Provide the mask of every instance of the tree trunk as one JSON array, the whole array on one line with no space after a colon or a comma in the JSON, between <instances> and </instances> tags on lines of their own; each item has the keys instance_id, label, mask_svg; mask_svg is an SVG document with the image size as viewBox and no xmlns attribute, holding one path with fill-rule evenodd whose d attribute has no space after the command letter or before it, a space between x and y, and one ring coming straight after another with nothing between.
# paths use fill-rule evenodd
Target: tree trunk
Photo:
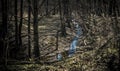
<instances>
[{"instance_id":1,"label":"tree trunk","mask_svg":"<svg viewBox=\"0 0 120 71\"><path fill-rule=\"evenodd\" d=\"M59 10L60 14L61 26L61 36L67 37L66 36L66 32L65 23L63 23L63 18L61 5L61 0L59 0Z\"/></svg>"},{"instance_id":2,"label":"tree trunk","mask_svg":"<svg viewBox=\"0 0 120 71\"><path fill-rule=\"evenodd\" d=\"M28 0L28 6L29 4L28 9L28 55L30 59L31 57L31 37L30 33L31 35L31 29L30 31L31 25L30 27L31 15L31 8L30 4L31 6L31 2L32 1Z\"/></svg>"},{"instance_id":3,"label":"tree trunk","mask_svg":"<svg viewBox=\"0 0 120 71\"><path fill-rule=\"evenodd\" d=\"M19 31L19 47L22 47L22 38L21 36L22 32L21 34L22 29L23 19L23 0L21 0L20 7L20 18Z\"/></svg>"},{"instance_id":4,"label":"tree trunk","mask_svg":"<svg viewBox=\"0 0 120 71\"><path fill-rule=\"evenodd\" d=\"M64 15L66 20L65 21L67 24L69 28L71 28L70 19L70 13L69 8L70 10L69 1L70 0L63 0L63 2L64 8L63 6L64 10Z\"/></svg>"},{"instance_id":5,"label":"tree trunk","mask_svg":"<svg viewBox=\"0 0 120 71\"><path fill-rule=\"evenodd\" d=\"M114 0L113 5L113 11L114 9L113 14L115 16L114 21L115 21L114 24L114 37L115 35L114 40L115 38L114 47L115 47L119 49L118 53L120 54L120 28L118 20L119 12L118 7L119 3L118 5L117 0ZM120 66L120 62L119 64L118 66ZM119 60L120 61L120 57Z\"/></svg>"},{"instance_id":6,"label":"tree trunk","mask_svg":"<svg viewBox=\"0 0 120 71\"><path fill-rule=\"evenodd\" d=\"M119 49L118 53L120 54L120 34L119 36L120 32L120 28L118 20L118 15L119 13L117 7L118 9L118 5L116 0L112 1L111 5L112 3L112 9L110 14L113 18L112 17L113 24L112 22L114 33L114 41L116 41L112 43L114 43L114 48L118 48ZM113 70L114 70L114 68L111 64L110 69ZM119 62L118 66L118 68L120 64ZM112 64L114 63L112 62L111 62ZM119 60L120 62L120 57Z\"/></svg>"},{"instance_id":7,"label":"tree trunk","mask_svg":"<svg viewBox=\"0 0 120 71\"><path fill-rule=\"evenodd\" d=\"M56 1L54 1L54 6L53 7L54 9L52 14L55 15L56 13Z\"/></svg>"},{"instance_id":8,"label":"tree trunk","mask_svg":"<svg viewBox=\"0 0 120 71\"><path fill-rule=\"evenodd\" d=\"M34 0L34 6L33 4L34 8L34 15L33 13L34 18L34 22L33 26L34 32L34 56L35 58L39 58L40 54L39 49L39 41L38 28L38 0Z\"/></svg>"},{"instance_id":9,"label":"tree trunk","mask_svg":"<svg viewBox=\"0 0 120 71\"><path fill-rule=\"evenodd\" d=\"M48 3L49 3L48 0L46 0L46 15L48 15L48 8L49 10L48 6L49 8Z\"/></svg>"},{"instance_id":10,"label":"tree trunk","mask_svg":"<svg viewBox=\"0 0 120 71\"><path fill-rule=\"evenodd\" d=\"M15 14L15 44L16 48L15 46L15 52L18 53L19 43L19 37L18 30L19 32L18 27L18 17L17 19L18 11L17 9L18 7L17 4L18 6L18 1L16 0L14 2L15 6L15 10L14 8ZM14 54L16 55L18 54ZM16 57L17 56L15 56L15 57Z\"/></svg>"},{"instance_id":11,"label":"tree trunk","mask_svg":"<svg viewBox=\"0 0 120 71\"><path fill-rule=\"evenodd\" d=\"M1 28L0 33L1 31L0 38L0 58L1 56L0 62L1 64L6 65L6 60L7 56L6 52L7 53L6 51L7 47L7 40L8 26L8 1L7 0L3 0L1 1L2 9L2 21Z\"/></svg>"}]
</instances>

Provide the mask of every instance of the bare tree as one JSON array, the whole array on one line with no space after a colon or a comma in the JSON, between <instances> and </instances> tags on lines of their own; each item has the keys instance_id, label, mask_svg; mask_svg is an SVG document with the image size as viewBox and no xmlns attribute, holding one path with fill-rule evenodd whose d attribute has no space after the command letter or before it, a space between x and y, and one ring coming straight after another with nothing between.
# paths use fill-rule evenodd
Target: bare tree
<instances>
[{"instance_id":1,"label":"bare tree","mask_svg":"<svg viewBox=\"0 0 120 71\"><path fill-rule=\"evenodd\" d=\"M48 11L49 7L48 9L49 5L48 7L49 2L50 1L46 0L46 5L45 3L46 11L46 15L48 15Z\"/></svg>"},{"instance_id":2,"label":"bare tree","mask_svg":"<svg viewBox=\"0 0 120 71\"><path fill-rule=\"evenodd\" d=\"M0 29L1 27L0 32L1 32L0 37L0 57L3 59L0 59L0 62L3 62L1 63L6 64L6 56L7 58L6 50L8 45L7 44L7 40L8 26L8 0L3 0L1 1L2 9L2 23Z\"/></svg>"},{"instance_id":3,"label":"bare tree","mask_svg":"<svg viewBox=\"0 0 120 71\"><path fill-rule=\"evenodd\" d=\"M31 35L31 29L30 31L31 27L30 25L31 17L31 2L32 1L28 0L28 54L30 59L31 57L31 37L30 33Z\"/></svg>"},{"instance_id":4,"label":"bare tree","mask_svg":"<svg viewBox=\"0 0 120 71\"><path fill-rule=\"evenodd\" d=\"M20 5L20 18L19 31L19 47L22 47L22 38L21 36L22 32L21 34L22 30L23 18L23 0L21 0Z\"/></svg>"},{"instance_id":5,"label":"bare tree","mask_svg":"<svg viewBox=\"0 0 120 71\"><path fill-rule=\"evenodd\" d=\"M18 27L18 19L17 14L18 16L18 9L17 11L18 7L18 1L16 0L14 1L15 9L14 7L15 17L15 46L16 46L15 50L17 54L19 47L19 37L18 30L19 32ZM16 56L15 55L15 57L16 57Z\"/></svg>"},{"instance_id":6,"label":"bare tree","mask_svg":"<svg viewBox=\"0 0 120 71\"><path fill-rule=\"evenodd\" d=\"M65 23L63 22L63 18L62 9L62 5L61 0L58 1L59 3L58 2L59 6L59 10L61 23L61 35L65 37L66 37L66 32Z\"/></svg>"},{"instance_id":7,"label":"bare tree","mask_svg":"<svg viewBox=\"0 0 120 71\"><path fill-rule=\"evenodd\" d=\"M33 26L34 32L34 53L35 57L38 57L38 59L40 55L39 48L39 41L38 28L38 0L34 0L33 4L34 10L34 14L33 12L34 20L33 18L34 22Z\"/></svg>"}]
</instances>

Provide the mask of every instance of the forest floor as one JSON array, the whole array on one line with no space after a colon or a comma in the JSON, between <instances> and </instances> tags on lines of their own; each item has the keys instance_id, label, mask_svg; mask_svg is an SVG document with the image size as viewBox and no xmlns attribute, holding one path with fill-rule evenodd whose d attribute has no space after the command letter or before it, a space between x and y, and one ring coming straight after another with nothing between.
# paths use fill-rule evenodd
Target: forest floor
<instances>
[{"instance_id":1,"label":"forest floor","mask_svg":"<svg viewBox=\"0 0 120 71\"><path fill-rule=\"evenodd\" d=\"M89 42L84 43L85 39L87 42L87 36L82 36L81 40L80 38L79 40L79 44L78 44L76 53L71 57L68 57L68 52L67 52L69 49L71 41L74 36L74 32L71 32L69 28L65 28L67 29L67 37L61 37L59 34L58 50L56 50L56 39L57 31L60 30L60 22L59 15L54 15L46 18L46 17L40 20L38 29L39 27L40 47L40 51L41 57L42 55L40 62L42 63L38 64L35 63L31 64L13 65L8 65L7 67L9 71L109 71L108 66L110 65L106 65L111 61L111 57L115 56L115 59L113 59L114 64L116 63L117 65L118 61L118 48L114 48L111 46L109 46L103 49L103 48L98 48L96 47L100 45L96 45L94 46L95 43L91 44L93 45L89 45L88 46ZM62 60L58 61L56 58L56 55L59 51L62 55L63 56ZM104 43L107 43L107 41L102 39L106 39L105 38L101 38L102 42L101 43L100 41L101 45L100 47L104 46ZM27 27L25 23L23 26L23 33L26 33ZM23 38L23 42L26 42L23 44L27 44L27 37L25 38ZM97 38L98 42L97 40L96 43L99 43L99 38ZM33 49L33 44L31 44L31 45ZM32 26L31 29L32 30L33 30ZM32 32L31 34L34 32L32 31L30 32ZM30 61L32 62L32 58ZM30 40L33 41L33 40L34 39ZM115 67L114 67L112 68L117 68Z\"/></svg>"}]
</instances>

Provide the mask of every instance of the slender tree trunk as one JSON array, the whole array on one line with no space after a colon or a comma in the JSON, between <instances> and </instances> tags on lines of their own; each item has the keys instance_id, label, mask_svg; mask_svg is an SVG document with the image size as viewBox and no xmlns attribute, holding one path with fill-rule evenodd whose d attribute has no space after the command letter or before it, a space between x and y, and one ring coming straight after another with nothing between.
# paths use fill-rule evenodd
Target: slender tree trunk
<instances>
[{"instance_id":1,"label":"slender tree trunk","mask_svg":"<svg viewBox=\"0 0 120 71\"><path fill-rule=\"evenodd\" d=\"M1 28L0 33L1 31L0 38L0 57L3 59L0 59L0 64L2 61L2 64L6 65L6 60L7 56L6 52L7 46L7 40L8 26L7 28L8 24L8 1L7 0L3 0L1 1L2 9L2 21Z\"/></svg>"},{"instance_id":2,"label":"slender tree trunk","mask_svg":"<svg viewBox=\"0 0 120 71\"><path fill-rule=\"evenodd\" d=\"M34 32L34 54L35 56L33 57L38 58L39 58L40 54L39 49L39 41L38 28L38 0L34 0L34 6L33 4L34 8L34 15L33 13L34 18L34 22L33 26Z\"/></svg>"},{"instance_id":3,"label":"slender tree trunk","mask_svg":"<svg viewBox=\"0 0 120 71\"><path fill-rule=\"evenodd\" d=\"M49 3L48 0L46 0L46 15L48 15L48 8L49 10L48 6L49 8L48 3Z\"/></svg>"},{"instance_id":4,"label":"slender tree trunk","mask_svg":"<svg viewBox=\"0 0 120 71\"><path fill-rule=\"evenodd\" d=\"M54 9L52 14L55 15L56 13L56 1L54 1L54 6L53 7Z\"/></svg>"},{"instance_id":5,"label":"slender tree trunk","mask_svg":"<svg viewBox=\"0 0 120 71\"><path fill-rule=\"evenodd\" d=\"M114 3L113 5L114 1L115 0L110 0L109 3L109 13L107 13L111 16L113 16L113 12L115 11L114 8Z\"/></svg>"},{"instance_id":6,"label":"slender tree trunk","mask_svg":"<svg viewBox=\"0 0 120 71\"><path fill-rule=\"evenodd\" d=\"M23 0L21 0L20 7L20 18L19 31L19 47L22 47L22 38L21 36L22 32L21 34L22 29L23 19Z\"/></svg>"},{"instance_id":7,"label":"slender tree trunk","mask_svg":"<svg viewBox=\"0 0 120 71\"><path fill-rule=\"evenodd\" d=\"M63 23L63 19L62 12L61 4L61 0L59 0L59 10L60 14L61 26L61 36L67 37L66 36L66 32L65 23Z\"/></svg>"},{"instance_id":8,"label":"slender tree trunk","mask_svg":"<svg viewBox=\"0 0 120 71\"><path fill-rule=\"evenodd\" d=\"M31 3L30 0L28 0L28 6L29 4L28 9L28 54L30 59L31 57L31 34L30 36L31 33L31 29L30 31L31 25L30 27L31 15L31 5L30 7Z\"/></svg>"},{"instance_id":9,"label":"slender tree trunk","mask_svg":"<svg viewBox=\"0 0 120 71\"><path fill-rule=\"evenodd\" d=\"M120 28L118 20L118 17L119 13L117 0L114 0L113 5L113 11L114 9L113 14L115 16L114 21L115 21L114 24L114 37L115 35L114 40L115 38L114 47L115 47L119 49L118 53L119 53L120 56ZM118 66L120 66L120 62L119 64ZM120 57L119 60L120 61ZM119 70L119 69L118 68L118 70Z\"/></svg>"},{"instance_id":10,"label":"slender tree trunk","mask_svg":"<svg viewBox=\"0 0 120 71\"><path fill-rule=\"evenodd\" d=\"M15 6L15 38L16 50L19 46L19 42L18 33L18 19L17 17L18 13L18 9L17 11L18 6L16 5L18 5L18 1L17 0L14 1L15 3L14 2Z\"/></svg>"},{"instance_id":11,"label":"slender tree trunk","mask_svg":"<svg viewBox=\"0 0 120 71\"><path fill-rule=\"evenodd\" d=\"M59 43L58 45L59 41L59 34L60 30L58 30L56 36L56 50L58 50L58 49Z\"/></svg>"},{"instance_id":12,"label":"slender tree trunk","mask_svg":"<svg viewBox=\"0 0 120 71\"><path fill-rule=\"evenodd\" d=\"M69 28L71 28L70 20L70 16L69 5L69 0L63 0L64 10L64 15L66 20L65 20Z\"/></svg>"},{"instance_id":13,"label":"slender tree trunk","mask_svg":"<svg viewBox=\"0 0 120 71\"><path fill-rule=\"evenodd\" d=\"M118 14L120 13L116 12L119 10L117 10L118 6L117 1L115 0L111 2L111 4L112 8L111 6L112 9L110 13L110 14L112 18L112 22L114 33L114 43L113 41L114 45L114 48L118 48L119 49L118 53L120 54L120 35L119 37L120 32L120 28L118 20ZM112 65L109 65L109 69L112 71L116 69L113 67L113 62L111 60L110 64ZM119 68L120 64L119 62L118 66ZM116 71L119 70L118 68ZM119 60L120 61L120 57Z\"/></svg>"}]
</instances>

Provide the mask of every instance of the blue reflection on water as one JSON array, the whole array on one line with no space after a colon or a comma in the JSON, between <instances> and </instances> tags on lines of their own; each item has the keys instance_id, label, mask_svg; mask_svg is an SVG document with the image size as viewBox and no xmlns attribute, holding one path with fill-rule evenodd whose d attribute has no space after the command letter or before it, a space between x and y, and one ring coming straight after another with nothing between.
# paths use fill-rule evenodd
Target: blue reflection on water
<instances>
[{"instance_id":1,"label":"blue reflection on water","mask_svg":"<svg viewBox=\"0 0 120 71\"><path fill-rule=\"evenodd\" d=\"M70 45L69 53L68 51L69 57L70 57L76 52L76 48L78 41L79 37L81 36L83 32L82 33L82 29L76 21L75 23L75 27L76 33L75 31L76 34L73 39Z\"/></svg>"},{"instance_id":2,"label":"blue reflection on water","mask_svg":"<svg viewBox=\"0 0 120 71\"><path fill-rule=\"evenodd\" d=\"M61 60L62 58L62 57L61 53L58 53L57 56L57 60Z\"/></svg>"},{"instance_id":3,"label":"blue reflection on water","mask_svg":"<svg viewBox=\"0 0 120 71\"><path fill-rule=\"evenodd\" d=\"M78 43L78 40L83 33L82 29L79 25L79 23L75 22L74 21L75 30L76 30L75 34L76 34L73 39L70 45L69 51L68 52L70 58L76 51L76 47ZM57 55L57 60L61 60L62 59L62 55L63 54L59 53Z\"/></svg>"}]
</instances>

